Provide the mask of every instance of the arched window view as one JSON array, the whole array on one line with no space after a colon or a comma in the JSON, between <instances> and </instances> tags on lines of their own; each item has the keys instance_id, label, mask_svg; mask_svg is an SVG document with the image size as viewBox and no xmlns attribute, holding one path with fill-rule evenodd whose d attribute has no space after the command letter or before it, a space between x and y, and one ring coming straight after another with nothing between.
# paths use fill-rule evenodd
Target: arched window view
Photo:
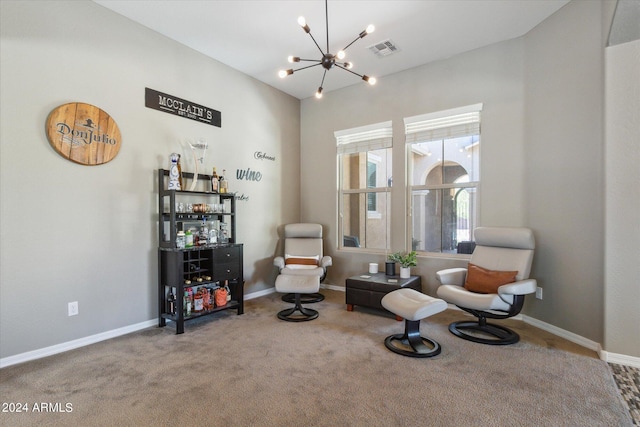
<instances>
[{"instance_id":1,"label":"arched window view","mask_svg":"<svg viewBox=\"0 0 640 427\"><path fill-rule=\"evenodd\" d=\"M413 250L440 253L472 253L474 245L473 229L477 226L477 189L479 182L479 160L480 144L479 111L476 112L442 116L421 121L414 121L407 124L407 144L409 164L409 180L411 191L411 246Z\"/></svg>"},{"instance_id":2,"label":"arched window view","mask_svg":"<svg viewBox=\"0 0 640 427\"><path fill-rule=\"evenodd\" d=\"M417 185L412 186L412 249L421 251L432 252L458 253L458 244L472 241L472 231L475 226L475 183L470 183L470 176L477 167L474 168L473 159L479 157L475 153L479 149L478 136L422 143L412 144L411 153L414 181ZM443 153L449 151L448 159Z\"/></svg>"}]
</instances>

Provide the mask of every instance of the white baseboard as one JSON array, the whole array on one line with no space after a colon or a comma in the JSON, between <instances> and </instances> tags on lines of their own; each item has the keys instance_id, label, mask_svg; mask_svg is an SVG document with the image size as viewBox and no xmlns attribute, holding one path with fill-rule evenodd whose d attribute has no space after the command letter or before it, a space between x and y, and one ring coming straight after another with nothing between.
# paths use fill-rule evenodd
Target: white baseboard
<instances>
[{"instance_id":1,"label":"white baseboard","mask_svg":"<svg viewBox=\"0 0 640 427\"><path fill-rule=\"evenodd\" d=\"M566 339L577 344L594 351L600 355L602 348L600 344L568 331L562 329L555 326L523 314L522 319L525 323L530 324L540 329L544 330L562 338Z\"/></svg>"},{"instance_id":2,"label":"white baseboard","mask_svg":"<svg viewBox=\"0 0 640 427\"><path fill-rule=\"evenodd\" d=\"M6 367L50 356L74 349L148 328L157 325L157 318L147 321L82 338L0 359L0 368ZM594 342L578 335L525 315L519 315L513 319L520 319L524 322L597 352L601 360L612 363L635 367L640 367L640 358L619 354L604 351L599 343ZM263 290L244 295L244 299L248 300L271 294L276 292L275 288L268 288ZM345 287L322 283L321 288L345 292ZM458 307L448 305L452 308Z\"/></svg>"},{"instance_id":3,"label":"white baseboard","mask_svg":"<svg viewBox=\"0 0 640 427\"><path fill-rule=\"evenodd\" d=\"M54 355L116 337L124 335L157 325L157 319L153 319L147 321L82 338L40 349L31 351L0 359L0 368L6 367ZM245 300L253 299L276 292L274 287L263 290L245 295Z\"/></svg>"},{"instance_id":4,"label":"white baseboard","mask_svg":"<svg viewBox=\"0 0 640 427\"><path fill-rule=\"evenodd\" d=\"M611 363L639 368L640 368L640 357L636 357L620 354L608 352L604 350L600 352L600 358L605 361Z\"/></svg>"},{"instance_id":5,"label":"white baseboard","mask_svg":"<svg viewBox=\"0 0 640 427\"><path fill-rule=\"evenodd\" d=\"M50 356L106 340L131 333L157 325L158 320L154 319L143 322L108 331L67 342L7 357L0 359L0 368L2 368L21 363Z\"/></svg>"}]
</instances>

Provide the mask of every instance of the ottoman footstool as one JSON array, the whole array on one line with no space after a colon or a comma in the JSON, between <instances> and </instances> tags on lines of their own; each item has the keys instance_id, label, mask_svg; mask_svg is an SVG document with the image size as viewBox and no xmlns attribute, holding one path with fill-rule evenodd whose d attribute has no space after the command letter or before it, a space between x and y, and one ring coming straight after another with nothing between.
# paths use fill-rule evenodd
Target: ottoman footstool
<instances>
[{"instance_id":1,"label":"ottoman footstool","mask_svg":"<svg viewBox=\"0 0 640 427\"><path fill-rule=\"evenodd\" d=\"M317 310L306 308L302 306L301 299L301 294L310 294L318 292L320 283L319 276L306 276L286 275L282 274L276 278L275 287L277 292L286 293L290 293L294 295L294 307L278 312L277 317L282 320L294 322L308 321L317 318L319 314ZM295 314L296 310L301 314Z\"/></svg>"},{"instance_id":2,"label":"ottoman footstool","mask_svg":"<svg viewBox=\"0 0 640 427\"><path fill-rule=\"evenodd\" d=\"M441 351L441 347L436 341L420 336L420 320L446 310L447 304L444 300L431 297L412 289L398 289L384 296L381 301L383 307L396 315L405 319L405 334L396 334L388 336L385 340L385 346L393 352L406 356L423 358L437 356Z\"/></svg>"}]
</instances>

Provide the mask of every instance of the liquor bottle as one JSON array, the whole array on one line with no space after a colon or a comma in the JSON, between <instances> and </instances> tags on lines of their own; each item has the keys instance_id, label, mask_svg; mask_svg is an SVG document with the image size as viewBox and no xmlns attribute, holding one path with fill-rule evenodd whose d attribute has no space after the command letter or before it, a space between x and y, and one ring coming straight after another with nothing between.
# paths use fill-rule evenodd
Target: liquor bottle
<instances>
[{"instance_id":1,"label":"liquor bottle","mask_svg":"<svg viewBox=\"0 0 640 427\"><path fill-rule=\"evenodd\" d=\"M168 314L175 314L175 297L172 291L172 288L170 288L167 298L167 303L166 310Z\"/></svg>"},{"instance_id":2,"label":"liquor bottle","mask_svg":"<svg viewBox=\"0 0 640 427\"><path fill-rule=\"evenodd\" d=\"M182 172L180 160L181 157L180 154L177 154L178 158L177 159L178 180L180 185L180 189L184 189L182 177Z\"/></svg>"},{"instance_id":3,"label":"liquor bottle","mask_svg":"<svg viewBox=\"0 0 640 427\"><path fill-rule=\"evenodd\" d=\"M219 180L220 184L219 185L220 189L220 193L227 193L228 191L228 181L225 180L224 175L226 174L226 170L223 169L223 173L220 177Z\"/></svg>"},{"instance_id":4,"label":"liquor bottle","mask_svg":"<svg viewBox=\"0 0 640 427\"><path fill-rule=\"evenodd\" d=\"M188 248L193 247L194 242L193 237L193 235L190 229L188 229L185 233L185 247Z\"/></svg>"},{"instance_id":5,"label":"liquor bottle","mask_svg":"<svg viewBox=\"0 0 640 427\"><path fill-rule=\"evenodd\" d=\"M230 302L231 300L231 294L229 286L229 282L230 281L226 280L225 281L224 289L226 290L227 294L226 298L227 302Z\"/></svg>"},{"instance_id":6,"label":"liquor bottle","mask_svg":"<svg viewBox=\"0 0 640 427\"><path fill-rule=\"evenodd\" d=\"M188 291L185 291L184 296L184 300L183 304L184 308L184 315L186 316L190 316L191 314L192 309L191 302Z\"/></svg>"},{"instance_id":7,"label":"liquor bottle","mask_svg":"<svg viewBox=\"0 0 640 427\"><path fill-rule=\"evenodd\" d=\"M206 220L206 216L203 216L200 232L199 244L202 245L206 245L211 242L209 242L209 231Z\"/></svg>"},{"instance_id":8,"label":"liquor bottle","mask_svg":"<svg viewBox=\"0 0 640 427\"><path fill-rule=\"evenodd\" d=\"M217 174L216 169L217 168L213 167L213 171L211 177L211 189L213 193L218 193L219 191L219 178Z\"/></svg>"}]
</instances>

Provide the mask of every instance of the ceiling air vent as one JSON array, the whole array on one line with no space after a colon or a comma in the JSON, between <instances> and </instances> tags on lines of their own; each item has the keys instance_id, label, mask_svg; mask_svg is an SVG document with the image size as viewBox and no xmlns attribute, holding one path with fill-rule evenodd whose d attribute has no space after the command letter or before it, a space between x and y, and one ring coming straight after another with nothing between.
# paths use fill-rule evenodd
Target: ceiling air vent
<instances>
[{"instance_id":1,"label":"ceiling air vent","mask_svg":"<svg viewBox=\"0 0 640 427\"><path fill-rule=\"evenodd\" d=\"M388 39L370 46L367 48L378 57L381 58L388 56L397 52L400 50L395 44L392 40Z\"/></svg>"}]
</instances>

